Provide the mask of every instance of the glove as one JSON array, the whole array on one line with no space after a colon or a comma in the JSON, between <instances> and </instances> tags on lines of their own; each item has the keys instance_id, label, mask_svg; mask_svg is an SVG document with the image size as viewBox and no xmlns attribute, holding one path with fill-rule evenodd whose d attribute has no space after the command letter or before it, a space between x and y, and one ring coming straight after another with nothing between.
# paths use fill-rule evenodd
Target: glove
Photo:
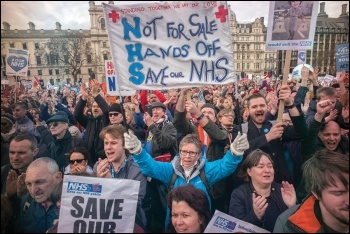
<instances>
[{"instance_id":1,"label":"glove","mask_svg":"<svg viewBox=\"0 0 350 234\"><path fill-rule=\"evenodd\" d=\"M131 154L140 154L141 150L141 141L131 132L130 131L128 135L128 133L124 133L125 147Z\"/></svg>"},{"instance_id":2,"label":"glove","mask_svg":"<svg viewBox=\"0 0 350 234\"><path fill-rule=\"evenodd\" d=\"M240 156L243 155L244 151L248 149L249 147L249 143L247 138L247 134L245 133L244 132L242 136L240 132L238 132L238 134L234 141L231 143L230 148L232 154L236 156Z\"/></svg>"}]
</instances>

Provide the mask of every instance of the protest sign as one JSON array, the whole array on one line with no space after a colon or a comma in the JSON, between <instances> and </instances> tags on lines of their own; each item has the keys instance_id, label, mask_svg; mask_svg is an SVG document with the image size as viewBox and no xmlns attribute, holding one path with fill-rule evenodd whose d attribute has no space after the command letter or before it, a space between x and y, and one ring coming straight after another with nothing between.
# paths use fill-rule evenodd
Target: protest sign
<instances>
[{"instance_id":1,"label":"protest sign","mask_svg":"<svg viewBox=\"0 0 350 234\"><path fill-rule=\"evenodd\" d=\"M134 228L136 209L137 205L140 182L126 179L104 178L88 177L84 176L64 175L59 220L58 233L132 233Z\"/></svg>"},{"instance_id":2,"label":"protest sign","mask_svg":"<svg viewBox=\"0 0 350 234\"><path fill-rule=\"evenodd\" d=\"M116 78L115 72L115 68L114 64L112 60L105 60L105 65L106 85L106 90L108 95L115 96L130 96L135 94L135 90L120 90L119 83L118 85L118 81Z\"/></svg>"},{"instance_id":3,"label":"protest sign","mask_svg":"<svg viewBox=\"0 0 350 234\"><path fill-rule=\"evenodd\" d=\"M207 226L204 232L205 233L270 233L270 232L264 229L258 227L254 225L243 221L216 210L211 220Z\"/></svg>"},{"instance_id":4,"label":"protest sign","mask_svg":"<svg viewBox=\"0 0 350 234\"><path fill-rule=\"evenodd\" d=\"M297 62L298 66L300 64L305 64L306 62L306 51L302 50L299 50L298 53L298 58Z\"/></svg>"},{"instance_id":5,"label":"protest sign","mask_svg":"<svg viewBox=\"0 0 350 234\"><path fill-rule=\"evenodd\" d=\"M27 76L28 66L28 56L29 52L26 50L14 49L10 48L8 50L6 62L6 75L9 76L20 76L25 77Z\"/></svg>"},{"instance_id":6,"label":"protest sign","mask_svg":"<svg viewBox=\"0 0 350 234\"><path fill-rule=\"evenodd\" d=\"M316 25L319 1L302 1L298 2L288 1L270 1L268 25L267 29L266 48L268 50L305 50L313 48Z\"/></svg>"},{"instance_id":7,"label":"protest sign","mask_svg":"<svg viewBox=\"0 0 350 234\"><path fill-rule=\"evenodd\" d=\"M126 2L116 5L102 3L105 16L108 33L116 74L121 89L150 90L161 90L173 88L195 87L207 85L220 85L234 82L233 51L229 21L229 10L226 1L187 1L161 1L157 2L148 2L140 3Z\"/></svg>"},{"instance_id":8,"label":"protest sign","mask_svg":"<svg viewBox=\"0 0 350 234\"><path fill-rule=\"evenodd\" d=\"M342 44L336 45L336 70L337 72L341 72L344 71L349 72L349 43L345 44Z\"/></svg>"}]
</instances>

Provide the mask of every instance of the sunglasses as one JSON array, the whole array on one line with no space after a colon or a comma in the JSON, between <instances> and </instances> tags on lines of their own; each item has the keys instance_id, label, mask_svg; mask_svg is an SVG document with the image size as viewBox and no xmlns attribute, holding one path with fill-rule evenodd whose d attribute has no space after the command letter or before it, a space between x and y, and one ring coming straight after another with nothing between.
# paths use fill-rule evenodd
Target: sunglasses
<instances>
[{"instance_id":1,"label":"sunglasses","mask_svg":"<svg viewBox=\"0 0 350 234\"><path fill-rule=\"evenodd\" d=\"M84 161L86 160L84 159L77 159L73 160L69 160L69 163L72 165L76 164L74 163L77 162L79 164L83 162Z\"/></svg>"},{"instance_id":2,"label":"sunglasses","mask_svg":"<svg viewBox=\"0 0 350 234\"><path fill-rule=\"evenodd\" d=\"M109 113L109 117L115 116L116 117L121 113L117 112L114 112L116 113Z\"/></svg>"},{"instance_id":3,"label":"sunglasses","mask_svg":"<svg viewBox=\"0 0 350 234\"><path fill-rule=\"evenodd\" d=\"M58 122L54 122L49 124L48 125L49 128L53 126L54 127L58 126L59 123Z\"/></svg>"}]
</instances>

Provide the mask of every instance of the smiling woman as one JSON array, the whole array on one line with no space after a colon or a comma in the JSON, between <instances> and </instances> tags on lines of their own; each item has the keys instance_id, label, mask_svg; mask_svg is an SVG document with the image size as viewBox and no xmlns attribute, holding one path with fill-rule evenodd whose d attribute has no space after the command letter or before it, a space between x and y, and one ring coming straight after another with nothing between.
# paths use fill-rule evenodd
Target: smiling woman
<instances>
[{"instance_id":1,"label":"smiling woman","mask_svg":"<svg viewBox=\"0 0 350 234\"><path fill-rule=\"evenodd\" d=\"M262 151L258 149L251 152L242 163L239 174L246 182L246 183L232 191L230 203L229 214L232 216L260 227L272 232L278 215L296 204L296 194L293 186L287 182L282 182L282 185L274 182L274 173L273 162L270 156Z\"/></svg>"}]
</instances>

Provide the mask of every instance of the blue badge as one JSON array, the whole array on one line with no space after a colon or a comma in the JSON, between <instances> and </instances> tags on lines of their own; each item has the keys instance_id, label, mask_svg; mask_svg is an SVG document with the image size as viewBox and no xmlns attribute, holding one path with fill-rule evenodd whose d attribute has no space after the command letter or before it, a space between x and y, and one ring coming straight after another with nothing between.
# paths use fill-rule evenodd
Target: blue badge
<instances>
[{"instance_id":1,"label":"blue badge","mask_svg":"<svg viewBox=\"0 0 350 234\"><path fill-rule=\"evenodd\" d=\"M266 133L270 132L269 131L269 129L265 128L264 128L263 132Z\"/></svg>"}]
</instances>

